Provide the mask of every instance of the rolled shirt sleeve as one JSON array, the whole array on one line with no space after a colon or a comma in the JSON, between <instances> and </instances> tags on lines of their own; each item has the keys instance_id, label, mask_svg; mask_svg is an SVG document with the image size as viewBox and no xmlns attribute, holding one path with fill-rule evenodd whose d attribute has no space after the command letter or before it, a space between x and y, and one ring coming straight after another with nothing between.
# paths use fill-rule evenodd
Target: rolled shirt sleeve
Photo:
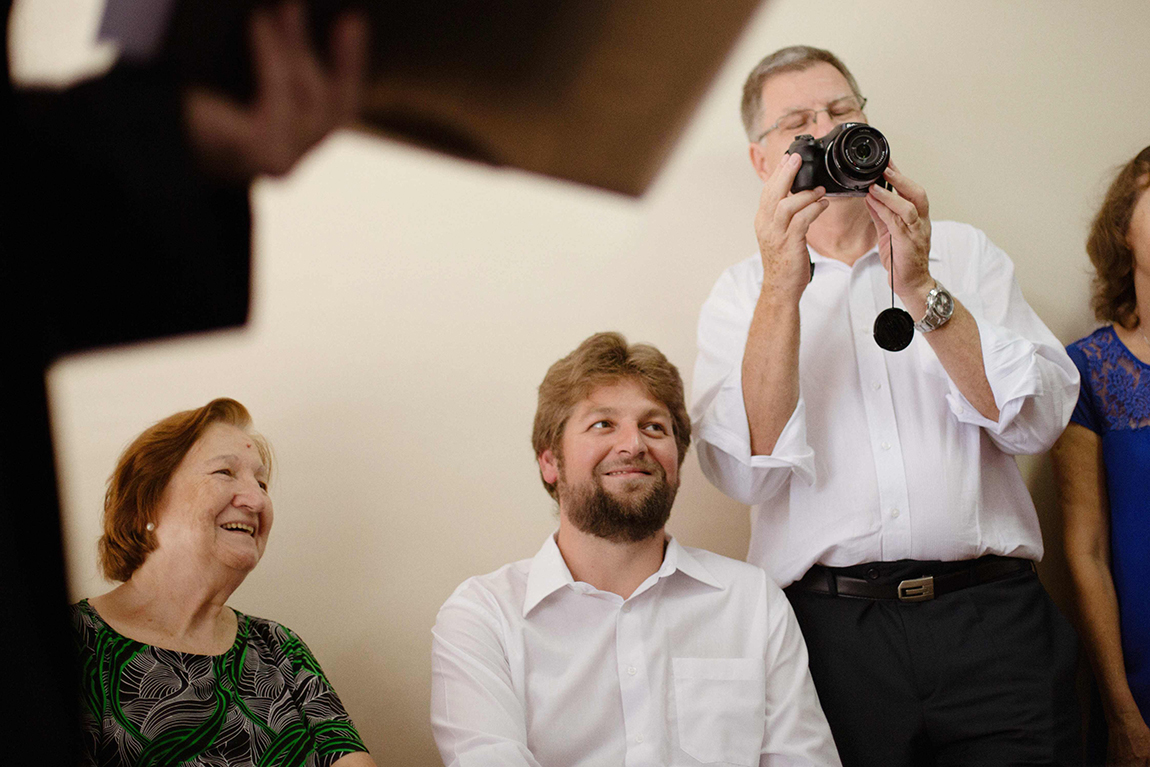
<instances>
[{"instance_id":1,"label":"rolled shirt sleeve","mask_svg":"<svg viewBox=\"0 0 1150 767\"><path fill-rule=\"evenodd\" d=\"M1065 428L1078 398L1079 374L1063 347L1026 302L1015 278L1013 264L1005 253L991 242L982 231L970 228L966 233L971 240L969 249L977 266L969 271L974 280L964 280L963 292L971 298L970 302L960 296L975 319L979 330L985 372L1000 412L997 422L983 417L950 380L947 400L951 411L958 420L985 429L993 442L1004 452L1013 455L1041 453L1048 450Z\"/></svg>"},{"instance_id":2,"label":"rolled shirt sleeve","mask_svg":"<svg viewBox=\"0 0 1150 767\"><path fill-rule=\"evenodd\" d=\"M752 455L749 428L743 396L741 373L743 354L761 280L761 264L756 275L754 262L744 261L722 274L701 311L697 334L698 352L694 373L694 394L690 413L701 467L708 479L730 497L749 505L764 503L783 489L793 473L808 485L816 480L814 453L807 440L805 402L801 396L770 455Z\"/></svg>"}]
</instances>

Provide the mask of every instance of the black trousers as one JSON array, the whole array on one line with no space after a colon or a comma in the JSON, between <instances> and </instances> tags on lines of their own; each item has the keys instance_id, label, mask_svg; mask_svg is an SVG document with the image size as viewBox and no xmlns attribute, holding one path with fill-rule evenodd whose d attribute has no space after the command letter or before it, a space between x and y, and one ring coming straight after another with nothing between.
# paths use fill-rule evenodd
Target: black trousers
<instances>
[{"instance_id":1,"label":"black trousers","mask_svg":"<svg viewBox=\"0 0 1150 767\"><path fill-rule=\"evenodd\" d=\"M786 590L808 646L811 674L845 767L915 765L1081 765L1080 722L1075 687L1077 636L1032 571L1023 571L996 581L974 586L919 603L831 596L790 587ZM840 575L893 583L954 567L960 563L927 563L903 561L834 569Z\"/></svg>"}]
</instances>

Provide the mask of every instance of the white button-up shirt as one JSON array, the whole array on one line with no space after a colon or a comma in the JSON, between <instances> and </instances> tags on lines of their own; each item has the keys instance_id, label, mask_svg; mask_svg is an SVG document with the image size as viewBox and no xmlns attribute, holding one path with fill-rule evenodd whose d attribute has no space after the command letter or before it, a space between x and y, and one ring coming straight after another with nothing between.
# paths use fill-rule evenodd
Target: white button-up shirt
<instances>
[{"instance_id":1,"label":"white button-up shirt","mask_svg":"<svg viewBox=\"0 0 1150 767\"><path fill-rule=\"evenodd\" d=\"M574 580L552 535L535 557L465 581L441 608L433 631L431 724L443 761L448 767L581 766L661 767L668 765L839 765L839 760L809 673L805 645L787 599L759 568L669 540L662 565L627 599Z\"/></svg>"},{"instance_id":2,"label":"white button-up shirt","mask_svg":"<svg viewBox=\"0 0 1150 767\"><path fill-rule=\"evenodd\" d=\"M1064 429L1076 402L1079 375L1062 346L1022 298L1010 259L977 228L944 220L932 224L930 273L966 306L977 322L986 374L1001 414L996 423L981 416L952 382L925 338L918 332L908 348L900 352L882 351L873 338L873 320L892 300L886 272L875 249L850 266L811 251L816 270L800 301L799 401L770 455L752 455L741 381L742 355L764 275L758 253L725 271L701 311L691 413L702 470L726 495L752 506L752 537L747 560L762 566L784 587L816 563L834 566L903 559L955 561L991 554L1041 559L1043 549L1036 511L1012 456L1045 452Z\"/></svg>"}]
</instances>

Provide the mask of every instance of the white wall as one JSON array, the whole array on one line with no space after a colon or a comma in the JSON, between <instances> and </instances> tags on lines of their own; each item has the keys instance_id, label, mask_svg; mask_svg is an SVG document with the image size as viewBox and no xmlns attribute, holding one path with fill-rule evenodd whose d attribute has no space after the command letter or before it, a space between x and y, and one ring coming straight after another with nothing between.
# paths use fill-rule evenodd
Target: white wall
<instances>
[{"instance_id":1,"label":"white wall","mask_svg":"<svg viewBox=\"0 0 1150 767\"><path fill-rule=\"evenodd\" d=\"M536 388L547 366L593 332L611 328L660 346L690 379L697 311L720 271L753 251L752 219L760 185L748 163L738 115L742 79L759 58L784 44L807 43L832 48L848 63L869 98L869 120L887 134L900 167L929 190L933 216L974 222L1014 257L1023 291L1054 332L1066 343L1092 329L1083 235L1114 169L1150 141L1150 5L1143 0L965 0L961 3L772 0L750 25L654 187L638 201L510 171L491 170L349 133L332 138L283 182L256 185L256 283L253 321L244 330L93 353L62 360L50 373L74 597L106 591L94 567L103 484L119 452L136 433L160 417L225 394L244 402L274 446L276 526L266 556L232 601L236 608L282 621L300 632L318 654L380 764L429 765L437 760L428 725L429 631L439 605L462 579L533 554L554 523L550 501L539 483L528 443ZM745 509L719 495L701 475L691 454L670 528L687 543L742 557L749 532ZM1026 459L1023 468L1042 513L1050 553L1042 575L1055 593L1064 589L1046 462ZM57 24L30 25L21 45L50 61L66 55Z\"/></svg>"}]
</instances>

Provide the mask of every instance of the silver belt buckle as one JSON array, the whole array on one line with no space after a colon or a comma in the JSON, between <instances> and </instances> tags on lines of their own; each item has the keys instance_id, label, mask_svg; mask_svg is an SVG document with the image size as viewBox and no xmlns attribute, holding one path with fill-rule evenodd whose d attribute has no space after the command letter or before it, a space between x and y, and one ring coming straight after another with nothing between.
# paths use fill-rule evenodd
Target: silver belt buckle
<instances>
[{"instance_id":1,"label":"silver belt buckle","mask_svg":"<svg viewBox=\"0 0 1150 767\"><path fill-rule=\"evenodd\" d=\"M898 586L898 597L900 601L909 602L917 602L930 600L934 598L934 590L933 575L920 578L905 580L900 582Z\"/></svg>"}]
</instances>

